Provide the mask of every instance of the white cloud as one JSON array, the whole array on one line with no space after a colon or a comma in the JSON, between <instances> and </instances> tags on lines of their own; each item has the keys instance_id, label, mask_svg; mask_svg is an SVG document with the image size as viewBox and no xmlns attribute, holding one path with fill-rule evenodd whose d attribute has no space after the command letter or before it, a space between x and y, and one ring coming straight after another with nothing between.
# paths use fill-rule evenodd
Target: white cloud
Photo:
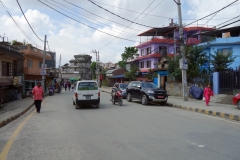
<instances>
[{"instance_id":1,"label":"white cloud","mask_svg":"<svg viewBox=\"0 0 240 160\"><path fill-rule=\"evenodd\" d=\"M133 35L129 36L125 34L120 35L120 37L137 41L135 42L131 42L119 39L115 39L108 44L114 37L105 34L90 28L84 25L70 19L56 12L37 1L21 0L20 3L30 23L39 37L43 37L46 33L50 48L50 49L56 51L58 61L60 53L62 56L62 64L66 63L77 54L89 54L93 56L93 60L95 61L95 56L89 52L93 49L100 51L100 60L103 62L118 62L121 58L121 53L124 53L124 47L135 46L139 44L140 38L136 36L140 33L149 29L149 28L130 23L107 12L94 5L87 0L67 0L72 3L76 4L93 13L126 26L130 26L138 30L128 29L124 31ZM166 0L162 1L155 1L145 12L145 13L158 16L149 16L141 15L136 21L136 22L156 27L168 26L170 22L170 18L175 18L173 22L177 22L177 6L173 0ZM182 11L184 19L197 19L215 11L232 2L232 0L218 1L220 0L211 0L207 1L201 0L182 0ZM95 16L76 7L74 7L63 1L54 0L56 1L70 7L79 12L79 16L84 16L98 25L83 20L83 19L69 15L84 23L97 29L117 36L126 27L118 25ZM21 41L26 38L17 28L16 26L3 10L0 11L1 26L0 24L1 36L4 32L9 39L16 39ZM99 2L139 12L141 12L153 1L146 1L132 0L98 0ZM42 42L38 40L29 27L22 14L15 0L2 0L29 36L40 45L43 46ZM97 3L101 6L117 14L130 20L134 20L139 14ZM239 15L238 10L239 4L224 10L216 15L213 19L233 17ZM214 25L226 20L227 19L221 20L212 20L208 23ZM183 20L183 23L188 23L194 20ZM48 3L48 0L42 0L43 2ZM199 22L203 24L207 20ZM142 40L146 39L144 36Z\"/></svg>"}]
</instances>

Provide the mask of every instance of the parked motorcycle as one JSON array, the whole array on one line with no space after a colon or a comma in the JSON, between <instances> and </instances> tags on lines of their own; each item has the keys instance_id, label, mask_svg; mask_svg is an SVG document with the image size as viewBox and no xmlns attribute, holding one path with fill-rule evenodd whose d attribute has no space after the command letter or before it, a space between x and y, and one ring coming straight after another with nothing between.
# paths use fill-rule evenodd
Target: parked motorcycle
<instances>
[{"instance_id":1,"label":"parked motorcycle","mask_svg":"<svg viewBox=\"0 0 240 160\"><path fill-rule=\"evenodd\" d=\"M120 89L116 89L116 91L112 93L111 97L112 96L111 102L112 101L113 104L118 103L119 106L122 106L123 101L122 98L122 91Z\"/></svg>"},{"instance_id":2,"label":"parked motorcycle","mask_svg":"<svg viewBox=\"0 0 240 160\"><path fill-rule=\"evenodd\" d=\"M49 96L53 95L54 93L54 87L50 87L48 88L49 92Z\"/></svg>"}]
</instances>

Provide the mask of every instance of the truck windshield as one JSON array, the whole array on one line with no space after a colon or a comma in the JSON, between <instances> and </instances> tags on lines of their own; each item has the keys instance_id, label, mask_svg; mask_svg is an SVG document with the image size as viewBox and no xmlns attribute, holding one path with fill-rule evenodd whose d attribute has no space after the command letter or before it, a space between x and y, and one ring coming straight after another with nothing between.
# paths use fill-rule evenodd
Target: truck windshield
<instances>
[{"instance_id":1,"label":"truck windshield","mask_svg":"<svg viewBox=\"0 0 240 160\"><path fill-rule=\"evenodd\" d=\"M98 88L97 83L95 82L81 82L80 84L79 82L78 89L79 90L97 90Z\"/></svg>"}]
</instances>

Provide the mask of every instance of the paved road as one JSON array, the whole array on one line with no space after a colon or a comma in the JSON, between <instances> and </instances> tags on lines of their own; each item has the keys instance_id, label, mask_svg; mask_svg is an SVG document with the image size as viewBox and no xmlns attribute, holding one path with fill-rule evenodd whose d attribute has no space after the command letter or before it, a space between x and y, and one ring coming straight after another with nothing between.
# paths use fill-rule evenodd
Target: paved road
<instances>
[{"instance_id":1,"label":"paved road","mask_svg":"<svg viewBox=\"0 0 240 160\"><path fill-rule=\"evenodd\" d=\"M199 160L240 160L240 123L228 121L221 119L183 110L167 107L155 105L144 106L137 102L128 103L125 99L122 106L112 105L109 99L109 94L101 93L101 104L99 109L92 108L88 107L76 110L72 104L71 97L72 92L64 92L57 94L46 99L43 105L42 111L39 115L32 109L27 114L4 127L0 129L0 148L2 159L6 155L8 160L51 160L116 160L147 160L166 160L186 160L190 159Z\"/></svg>"}]
</instances>

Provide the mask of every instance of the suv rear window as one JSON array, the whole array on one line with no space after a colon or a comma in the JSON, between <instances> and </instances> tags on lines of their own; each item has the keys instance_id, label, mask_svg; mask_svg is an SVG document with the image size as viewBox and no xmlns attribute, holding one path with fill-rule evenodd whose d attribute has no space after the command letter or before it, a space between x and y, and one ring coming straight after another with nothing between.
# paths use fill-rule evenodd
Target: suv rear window
<instances>
[{"instance_id":1,"label":"suv rear window","mask_svg":"<svg viewBox=\"0 0 240 160\"><path fill-rule=\"evenodd\" d=\"M96 82L80 82L78 86L78 90L98 90L98 87Z\"/></svg>"}]
</instances>

